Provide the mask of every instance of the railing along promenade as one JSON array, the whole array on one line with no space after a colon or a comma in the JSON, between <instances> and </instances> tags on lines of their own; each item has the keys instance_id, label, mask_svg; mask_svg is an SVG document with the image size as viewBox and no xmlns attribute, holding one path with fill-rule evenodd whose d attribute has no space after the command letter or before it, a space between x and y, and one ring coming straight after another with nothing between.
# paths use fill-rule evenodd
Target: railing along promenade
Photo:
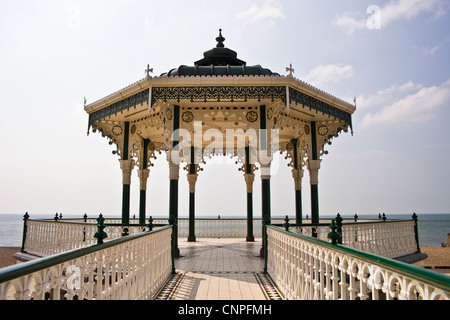
<instances>
[{"instance_id":1,"label":"railing along promenade","mask_svg":"<svg viewBox=\"0 0 450 320\"><path fill-rule=\"evenodd\" d=\"M450 299L450 277L428 270L390 259L389 256L398 256L419 251L416 215L409 221L389 221L384 217L374 220L343 221L339 215L330 223L311 224L307 219L301 225L291 224L289 219L273 219L272 223L262 224L260 218L254 221L255 237L262 235L265 263L265 270L275 282L286 299L440 299ZM167 226L167 219L149 219L148 224L133 223L125 225L118 219L105 219L101 216L97 219L74 219L32 220L25 214L22 252L44 256L39 259L0 269L0 299L151 299L175 270L175 239L172 225ZM196 237L246 237L246 219L202 219L196 221ZM188 219L178 219L178 236L187 235Z\"/></svg>"},{"instance_id":2,"label":"railing along promenade","mask_svg":"<svg viewBox=\"0 0 450 320\"><path fill-rule=\"evenodd\" d=\"M290 226L281 227L266 225L267 234L263 240L265 244L265 270L270 276L286 299L293 300L419 300L450 300L450 277L415 266L338 244L340 240L340 234L335 231L337 228L333 221L331 225L332 229L327 236L333 243L303 235L296 232L288 231Z\"/></svg>"},{"instance_id":3,"label":"railing along promenade","mask_svg":"<svg viewBox=\"0 0 450 320\"><path fill-rule=\"evenodd\" d=\"M340 243L353 248L391 258L396 258L420 251L417 230L417 216L410 220L388 220L382 215L379 219L363 220L358 218L343 220L338 213L336 219L338 230L342 238ZM96 243L95 234L97 230L97 221L93 218L89 218L85 215L82 219L62 219L57 216L52 219L34 220L24 216L24 235L22 252L41 257L59 253L91 245ZM233 218L223 219L208 218L195 220L195 234L197 238L245 238L248 232L246 219ZM124 225L119 218L105 220L105 231L108 235L108 239L114 239L122 237L122 235L135 234L149 230L149 224L139 224L137 220L131 219L131 223ZM310 220L306 220L300 225L290 224L292 231L326 241L329 230L329 221L311 225ZM180 218L177 225L178 237L188 237L189 231L189 218ZM262 219L254 219L252 229L254 238L262 238ZM169 224L167 218L150 218L153 227ZM283 225L290 222L285 219L273 219L272 224L277 225Z\"/></svg>"},{"instance_id":4,"label":"railing along promenade","mask_svg":"<svg viewBox=\"0 0 450 320\"><path fill-rule=\"evenodd\" d=\"M87 246L0 269L0 300L121 300L152 299L166 281L175 271L173 245L173 225L161 226L153 232L150 228L143 232L106 241L107 233L103 218L99 218L96 231L93 236L96 240L97 244Z\"/></svg>"}]
</instances>

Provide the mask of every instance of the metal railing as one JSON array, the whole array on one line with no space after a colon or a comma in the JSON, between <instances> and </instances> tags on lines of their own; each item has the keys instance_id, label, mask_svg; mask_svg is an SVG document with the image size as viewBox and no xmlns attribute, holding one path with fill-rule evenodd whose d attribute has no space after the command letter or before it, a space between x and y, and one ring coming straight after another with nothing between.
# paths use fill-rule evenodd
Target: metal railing
<instances>
[{"instance_id":1,"label":"metal railing","mask_svg":"<svg viewBox=\"0 0 450 320\"><path fill-rule=\"evenodd\" d=\"M297 300L389 300L397 299L404 300L450 300L450 277L418 267L394 260L344 246L337 243L339 237L336 231L336 225L332 225L332 229L328 237L333 239L334 244L323 240L306 236L295 232L287 231L283 228L270 225L266 226L267 234L264 239L265 245L265 270L270 276L286 299Z\"/></svg>"},{"instance_id":2,"label":"metal railing","mask_svg":"<svg viewBox=\"0 0 450 320\"><path fill-rule=\"evenodd\" d=\"M99 223L96 235L98 244L42 258L0 269L0 300L63 300L119 300L152 299L171 274L175 272L173 245L173 226L162 227L157 230L144 232L103 242L105 234L102 235L103 226Z\"/></svg>"},{"instance_id":3,"label":"metal railing","mask_svg":"<svg viewBox=\"0 0 450 320\"><path fill-rule=\"evenodd\" d=\"M396 258L420 251L418 239L417 224L417 216L414 215L412 220L388 220L384 217L379 219L369 220L342 220L339 215L335 218L337 231L340 235L339 243L353 248L391 258ZM33 220L26 214L24 218L24 231L22 252L41 257L59 253L88 246L96 243L95 233L97 232L98 219L84 217L79 219L64 219L58 218L42 220ZM209 218L195 219L195 237L200 238L247 238L247 220L236 218L219 219ZM137 220L131 219L129 224L121 224L119 218L105 219L104 231L108 234L108 240L119 238L124 235L135 234L168 224L168 218L149 218L148 224L139 224ZM311 224L309 219L300 225L290 223L288 216L284 219L272 219L271 224L277 226L282 226L289 230L326 241L329 231L329 220L325 223ZM179 218L177 222L177 237L189 237L189 218ZM253 237L262 238L263 221L259 218L253 220Z\"/></svg>"},{"instance_id":4,"label":"metal railing","mask_svg":"<svg viewBox=\"0 0 450 320\"><path fill-rule=\"evenodd\" d=\"M120 223L120 219L106 219L101 215L96 219L88 219L86 216L81 219L42 219L38 220L30 219L27 213L24 217L23 239L21 252L40 257L56 254L92 245L97 243L97 239L95 235L98 230L99 219L103 219L104 227L104 231L108 236L107 240L111 240L119 238L125 235L132 235L151 230L168 224L167 220L162 224L154 224L150 217L149 224L137 224L139 223L124 224Z\"/></svg>"},{"instance_id":5,"label":"metal railing","mask_svg":"<svg viewBox=\"0 0 450 320\"><path fill-rule=\"evenodd\" d=\"M417 217L414 213L411 220L386 220L386 218L375 220L353 221L344 221L339 214L333 220L336 225L336 231L339 235L338 243L346 246L382 256L392 258L397 258L415 253L420 251L417 224ZM330 223L308 224L290 224L287 216L283 224L277 223L272 223L273 225L282 226L287 230L293 231L297 233L327 241L330 230Z\"/></svg>"}]
</instances>

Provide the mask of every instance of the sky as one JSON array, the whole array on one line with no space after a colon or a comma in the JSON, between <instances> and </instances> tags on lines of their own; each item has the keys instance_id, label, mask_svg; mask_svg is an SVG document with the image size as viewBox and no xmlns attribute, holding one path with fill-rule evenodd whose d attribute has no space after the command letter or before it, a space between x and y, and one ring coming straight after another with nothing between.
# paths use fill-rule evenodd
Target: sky
<instances>
[{"instance_id":1,"label":"sky","mask_svg":"<svg viewBox=\"0 0 450 320\"><path fill-rule=\"evenodd\" d=\"M357 109L353 116L353 133L343 133L326 148L319 173L319 209L321 215L350 214L403 214L450 213L450 57L450 0L343 0L339 1L263 0L193 1L85 0L0 0L0 151L0 213L64 215L121 215L122 179L118 156L111 154L114 149L98 132L87 135L88 116L84 109L84 98L90 103L142 79L148 63L157 76L181 65L191 65L203 57L203 53L215 46L219 28L223 29L225 45L238 53L238 58L250 65L259 65L286 76L285 68L292 64L295 77L351 103L356 96ZM196 211L198 216L246 216L246 190L243 176L231 159L213 158L200 174L197 182ZM294 182L286 161L282 155L272 171L271 192L272 216L295 215ZM155 162L150 173L147 196L147 216L168 217L169 191L168 166L164 153ZM185 171L180 174L179 216L188 216L188 185ZM131 214L139 214L139 188L137 173L134 169L131 190ZM303 215L310 214L309 174L305 169L302 187ZM261 216L260 177L257 171L254 187L254 216Z\"/></svg>"}]
</instances>

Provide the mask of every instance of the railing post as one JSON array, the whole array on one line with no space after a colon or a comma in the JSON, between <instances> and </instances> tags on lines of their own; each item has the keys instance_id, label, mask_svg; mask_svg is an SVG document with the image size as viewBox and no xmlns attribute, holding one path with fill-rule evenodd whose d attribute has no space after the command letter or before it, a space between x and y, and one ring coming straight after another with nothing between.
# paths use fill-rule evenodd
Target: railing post
<instances>
[{"instance_id":1,"label":"railing post","mask_svg":"<svg viewBox=\"0 0 450 320\"><path fill-rule=\"evenodd\" d=\"M153 231L154 226L152 216L150 216L149 219L149 225L148 223L149 232Z\"/></svg>"},{"instance_id":2,"label":"railing post","mask_svg":"<svg viewBox=\"0 0 450 320\"><path fill-rule=\"evenodd\" d=\"M328 234L328 239L330 239L332 244L338 244L340 236L341 235L337 232L336 231L337 227L334 219L333 220L332 218L330 227L332 231L329 233Z\"/></svg>"},{"instance_id":3,"label":"railing post","mask_svg":"<svg viewBox=\"0 0 450 320\"><path fill-rule=\"evenodd\" d=\"M414 212L412 217L415 223L414 226L415 238L417 246L417 251L420 252L419 238L418 227L418 216Z\"/></svg>"},{"instance_id":4,"label":"railing post","mask_svg":"<svg viewBox=\"0 0 450 320\"><path fill-rule=\"evenodd\" d=\"M23 232L22 243L21 252L24 252L25 240L26 240L27 230L27 221L29 218L28 212L26 212L23 218L24 222Z\"/></svg>"},{"instance_id":5,"label":"railing post","mask_svg":"<svg viewBox=\"0 0 450 320\"><path fill-rule=\"evenodd\" d=\"M87 241L86 240L86 227L83 227L83 242ZM88 217L86 213L85 213L83 217L85 223L87 223L87 219Z\"/></svg>"},{"instance_id":6,"label":"railing post","mask_svg":"<svg viewBox=\"0 0 450 320\"><path fill-rule=\"evenodd\" d=\"M335 220L337 228L336 232L340 235L338 239L338 243L341 244L342 244L342 223L343 219L338 212L336 219L335 217Z\"/></svg>"},{"instance_id":7,"label":"railing post","mask_svg":"<svg viewBox=\"0 0 450 320\"><path fill-rule=\"evenodd\" d=\"M267 274L268 253L268 242L267 231L267 227L271 222L269 217L265 217L262 222L263 222L263 236L262 240L263 242L263 246L264 266L264 274Z\"/></svg>"},{"instance_id":8,"label":"railing post","mask_svg":"<svg viewBox=\"0 0 450 320\"><path fill-rule=\"evenodd\" d=\"M101 213L97 219L96 219L98 223L97 226L98 230L95 234L94 237L97 238L97 244L103 244L103 240L107 238L107 235L105 231L104 233L104 228L106 227L104 224L105 219L103 217Z\"/></svg>"},{"instance_id":9,"label":"railing post","mask_svg":"<svg viewBox=\"0 0 450 320\"><path fill-rule=\"evenodd\" d=\"M286 215L285 222L283 225L286 231L289 231L289 229L291 225L290 226L288 215Z\"/></svg>"},{"instance_id":10,"label":"railing post","mask_svg":"<svg viewBox=\"0 0 450 320\"><path fill-rule=\"evenodd\" d=\"M176 230L175 218L171 215L170 214L168 221L171 226L172 226L171 243L171 251L172 269L172 274L174 274L176 273L175 264L175 260L176 242L176 238L175 233L177 229Z\"/></svg>"}]
</instances>

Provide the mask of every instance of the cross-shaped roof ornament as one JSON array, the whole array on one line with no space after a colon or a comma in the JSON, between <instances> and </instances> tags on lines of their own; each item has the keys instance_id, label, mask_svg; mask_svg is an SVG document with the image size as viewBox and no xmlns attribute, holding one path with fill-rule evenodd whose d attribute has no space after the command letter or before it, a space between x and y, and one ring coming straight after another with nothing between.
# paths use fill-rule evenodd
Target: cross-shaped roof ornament
<instances>
[{"instance_id":1,"label":"cross-shaped roof ornament","mask_svg":"<svg viewBox=\"0 0 450 320\"><path fill-rule=\"evenodd\" d=\"M289 73L289 75L287 75L292 77L295 70L293 69L292 64L289 65L291 66L286 68L286 72L290 72Z\"/></svg>"},{"instance_id":2,"label":"cross-shaped roof ornament","mask_svg":"<svg viewBox=\"0 0 450 320\"><path fill-rule=\"evenodd\" d=\"M150 67L148 63L147 68L145 71L146 75L146 79L150 78L150 73L153 73L153 68L150 68Z\"/></svg>"}]
</instances>

